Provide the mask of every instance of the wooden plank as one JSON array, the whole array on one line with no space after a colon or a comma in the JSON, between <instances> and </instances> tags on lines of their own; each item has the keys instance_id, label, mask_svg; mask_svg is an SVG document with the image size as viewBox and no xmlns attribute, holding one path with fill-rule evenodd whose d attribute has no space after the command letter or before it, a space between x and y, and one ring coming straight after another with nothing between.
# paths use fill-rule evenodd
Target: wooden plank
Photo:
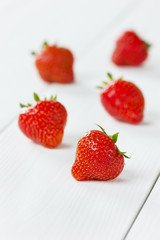
<instances>
[{"instance_id":1,"label":"wooden plank","mask_svg":"<svg viewBox=\"0 0 160 240\"><path fill-rule=\"evenodd\" d=\"M160 210L159 212L160 204L160 190L159 192L160 186L160 179L159 177L145 205L140 213L137 218L135 222L128 235L127 236L126 240L132 240L134 239L139 240L143 239L148 240L152 239L155 240L159 240L160 238L160 230L159 226L160 220Z\"/></svg>"}]
</instances>

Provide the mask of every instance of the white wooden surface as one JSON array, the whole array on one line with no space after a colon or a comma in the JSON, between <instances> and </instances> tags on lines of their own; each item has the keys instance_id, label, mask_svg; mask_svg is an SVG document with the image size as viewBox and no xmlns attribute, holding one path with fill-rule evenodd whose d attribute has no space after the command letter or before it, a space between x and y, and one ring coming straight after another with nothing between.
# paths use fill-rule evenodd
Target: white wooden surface
<instances>
[{"instance_id":1,"label":"white wooden surface","mask_svg":"<svg viewBox=\"0 0 160 240\"><path fill-rule=\"evenodd\" d=\"M139 240L143 239L148 240L152 239L159 240L160 238L160 224L159 226L160 220L160 211L158 211L160 206L160 179L159 177L146 203L137 219L126 240L135 240L133 239ZM156 232L155 230L156 228Z\"/></svg>"},{"instance_id":2,"label":"white wooden surface","mask_svg":"<svg viewBox=\"0 0 160 240\"><path fill-rule=\"evenodd\" d=\"M1 117L0 124L0 239L5 240L51 240L70 240L75 239L82 240L106 240L137 239L140 230L143 237L138 239L147 239L148 234L154 231L153 240L159 239L159 232L158 225L159 215L156 215L155 206L146 204L154 201L149 194L160 172L160 164L159 160L160 152L159 146L160 120L159 102L160 76L159 64L160 60L160 35L157 29L160 18L159 13L159 0L135 1L131 0L97 1L50 0L44 1L23 1L9 0L0 2L0 27L1 31L0 48L0 73L1 77L0 96ZM76 182L69 173L74 160L76 144L81 135L85 132L96 127L95 123L102 125L109 134L120 131L118 147L132 155L131 160L126 160L125 168L121 176L113 181L103 182ZM41 96L47 96L51 94L58 94L58 99L66 106L69 116L62 145L53 150L46 149L33 143L22 135L17 126L17 120L19 108L19 102L31 102L33 90L39 92ZM115 77L123 76L127 80L132 80L143 90L146 100L146 108L144 121L141 125L134 126L113 120L103 109L99 100L99 92L96 88L105 77L105 71L112 72ZM56 41L72 49L76 58L75 70L76 74L76 83L70 85L46 84L42 82L35 70L32 58L29 54L31 50L38 50L43 40ZM109 61L116 37L124 30L129 28L134 29L153 44L148 61L140 68L118 68ZM144 216L150 213L155 214L155 223L150 230L145 222ZM155 200L159 195L158 190L153 192ZM157 203L156 208L160 212L160 207Z\"/></svg>"}]
</instances>

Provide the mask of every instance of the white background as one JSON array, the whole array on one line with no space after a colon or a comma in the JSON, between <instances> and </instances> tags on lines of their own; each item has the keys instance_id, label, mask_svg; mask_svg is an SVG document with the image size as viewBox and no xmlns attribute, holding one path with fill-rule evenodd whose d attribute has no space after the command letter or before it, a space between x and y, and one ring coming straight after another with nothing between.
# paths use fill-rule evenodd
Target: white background
<instances>
[{"instance_id":1,"label":"white background","mask_svg":"<svg viewBox=\"0 0 160 240\"><path fill-rule=\"evenodd\" d=\"M159 26L160 18L159 11L160 5L158 0L96 0L84 0L78 1L66 0L0 0L0 7L0 107L1 111L0 122L0 240L91 240L132 240L160 240L160 194L159 190L160 154L160 109L159 105L160 99L160 37ZM109 135L120 131L118 146L132 156L131 160L126 160L124 170L118 178L112 181L102 182L77 182L71 175L70 170L74 161L77 141L86 131L97 128L95 123L99 124L105 128ZM25 103L32 102L32 95L35 90L42 97L58 94L58 100L64 104L68 112L68 120L63 142L58 148L50 150L35 144L25 137L18 128L17 123L19 111L19 102ZM107 114L100 103L99 92L95 87L105 80L105 74L109 71L117 78L122 75L125 80L133 81L143 92L146 100L145 115L143 122L138 125L132 125L116 121ZM75 83L66 85L48 84L40 79L34 66L34 58L29 52L39 50L44 40L70 48L75 55ZM123 31L133 29L143 38L152 44L147 61L141 67L117 67L111 63L110 59L116 39Z\"/></svg>"}]
</instances>

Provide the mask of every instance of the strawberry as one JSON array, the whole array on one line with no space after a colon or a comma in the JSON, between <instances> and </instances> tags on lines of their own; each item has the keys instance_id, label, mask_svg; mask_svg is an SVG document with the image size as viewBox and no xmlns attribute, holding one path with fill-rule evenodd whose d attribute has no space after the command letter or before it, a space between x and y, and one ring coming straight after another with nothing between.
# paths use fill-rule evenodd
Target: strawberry
<instances>
[{"instance_id":1,"label":"strawberry","mask_svg":"<svg viewBox=\"0 0 160 240\"><path fill-rule=\"evenodd\" d=\"M64 129L64 128L66 124L67 116L67 112L65 108L60 102L56 101L56 97L51 96L50 100L44 99L46 100L40 100L39 96L35 93L34 94L34 98L36 102L36 104L32 106L31 104L25 105L21 104L19 105L25 109L23 111L19 116L18 124L22 132L29 138L33 140L33 141L42 145L49 148L54 148L61 143L63 137Z\"/></svg>"},{"instance_id":2,"label":"strawberry","mask_svg":"<svg viewBox=\"0 0 160 240\"><path fill-rule=\"evenodd\" d=\"M101 102L105 109L110 115L119 120L122 121L134 124L136 124L142 121L143 117L144 107L144 99L143 95L141 91L134 83L126 81L121 78L117 80L113 80L112 76L113 75L109 74L108 75L110 79L110 83L106 82L103 82L105 86L106 87L99 87L103 89L102 90L100 94Z\"/></svg>"},{"instance_id":3,"label":"strawberry","mask_svg":"<svg viewBox=\"0 0 160 240\"><path fill-rule=\"evenodd\" d=\"M148 56L148 50L151 45L141 39L135 32L131 31L127 31L123 33L121 37L117 40L115 49L112 56L112 62L116 64L116 65L123 66L127 65L130 66L135 66L139 65L145 61Z\"/></svg>"},{"instance_id":4,"label":"strawberry","mask_svg":"<svg viewBox=\"0 0 160 240\"><path fill-rule=\"evenodd\" d=\"M103 128L98 125L102 131L96 130L92 130L86 133L78 142L76 152L76 156L75 161L72 167L71 172L74 178L79 181L88 180L104 180L102 181L113 179L117 177L122 171L124 167L124 157L128 158L125 154L125 152L120 152L120 151L115 144L118 137L118 132L112 136L108 136Z\"/></svg>"},{"instance_id":5,"label":"strawberry","mask_svg":"<svg viewBox=\"0 0 160 240\"><path fill-rule=\"evenodd\" d=\"M42 79L47 82L67 83L74 82L73 63L74 60L71 51L65 48L59 47L55 45L51 46L49 46L46 41L43 46L43 48L41 52L36 54L37 53L33 52L31 53L35 55L35 64L38 71Z\"/></svg>"}]
</instances>

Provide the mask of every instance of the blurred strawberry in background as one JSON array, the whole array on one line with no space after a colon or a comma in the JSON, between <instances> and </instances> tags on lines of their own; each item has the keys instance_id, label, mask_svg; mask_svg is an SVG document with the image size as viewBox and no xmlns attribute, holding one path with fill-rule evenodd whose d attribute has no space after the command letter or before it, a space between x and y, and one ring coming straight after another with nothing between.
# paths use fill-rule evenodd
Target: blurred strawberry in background
<instances>
[{"instance_id":1,"label":"blurred strawberry in background","mask_svg":"<svg viewBox=\"0 0 160 240\"><path fill-rule=\"evenodd\" d=\"M49 46L47 42L44 42L42 50L38 53L32 52L33 55L35 55L35 64L41 78L45 81L50 83L54 82L59 83L70 83L74 81L73 63L74 61L73 55L70 50L67 49L62 47L59 47L56 45Z\"/></svg>"},{"instance_id":2,"label":"blurred strawberry in background","mask_svg":"<svg viewBox=\"0 0 160 240\"><path fill-rule=\"evenodd\" d=\"M120 36L116 42L116 44L115 49L112 56L112 62L116 64L116 65L123 66L127 65L130 66L137 66L141 64L146 60L148 56L148 52L149 48L151 45L146 42L139 37L135 32L131 31L126 31Z\"/></svg>"},{"instance_id":3,"label":"blurred strawberry in background","mask_svg":"<svg viewBox=\"0 0 160 240\"><path fill-rule=\"evenodd\" d=\"M117 79L119 80L114 80L111 74L109 73L108 72L108 76L110 80L109 82L103 82L104 86L105 87L98 87L102 90L100 94L101 102L105 109L110 115L118 120L126 122L133 124L136 124L141 122L143 118L144 106L145 102L144 97L141 91L134 83L127 81L126 81L121 78Z\"/></svg>"}]
</instances>

